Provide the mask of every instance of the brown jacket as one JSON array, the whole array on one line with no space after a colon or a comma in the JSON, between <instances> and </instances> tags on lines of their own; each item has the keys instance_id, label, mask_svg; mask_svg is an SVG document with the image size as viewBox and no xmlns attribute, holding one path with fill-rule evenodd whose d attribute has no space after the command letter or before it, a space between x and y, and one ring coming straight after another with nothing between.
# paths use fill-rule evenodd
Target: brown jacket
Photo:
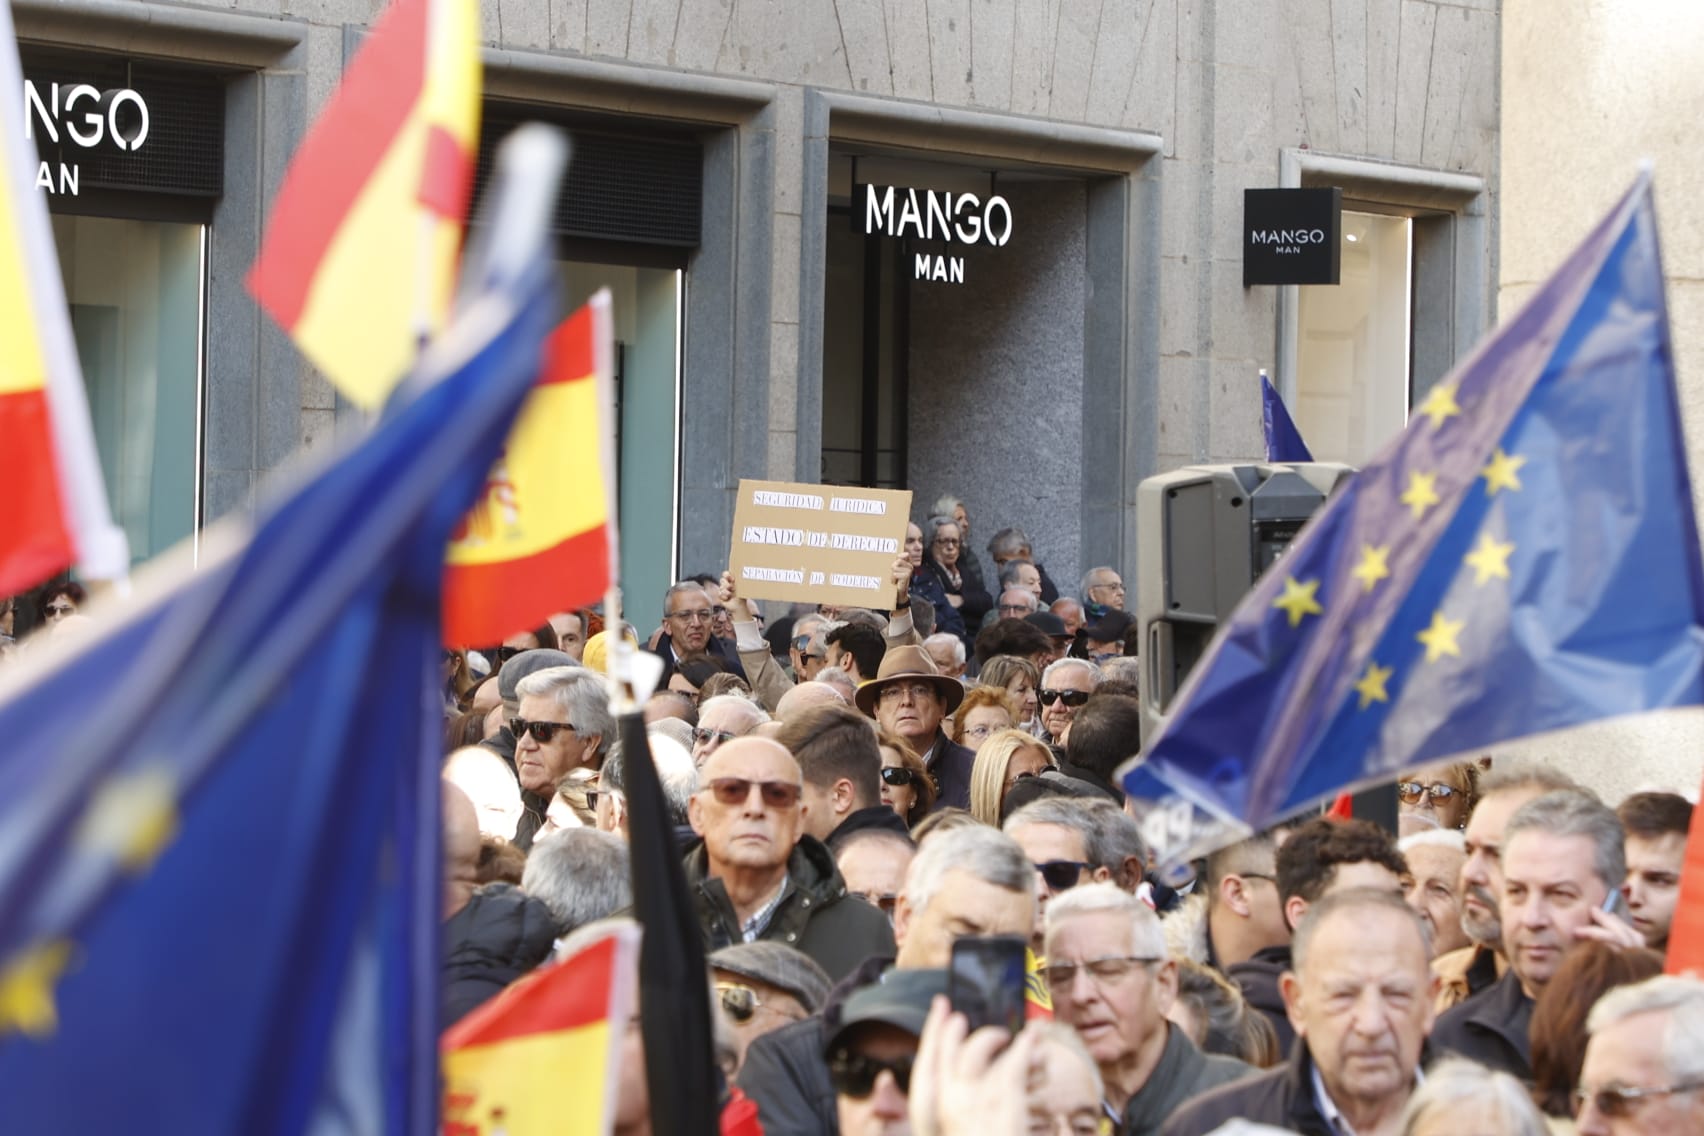
<instances>
[{"instance_id":1,"label":"brown jacket","mask_svg":"<svg viewBox=\"0 0 1704 1136\"><path fill-rule=\"evenodd\" d=\"M1494 983L1503 976L1507 967L1506 959L1490 948L1476 944L1440 955L1432 961L1432 971L1441 981L1435 1004L1435 1011L1440 1014Z\"/></svg>"}]
</instances>

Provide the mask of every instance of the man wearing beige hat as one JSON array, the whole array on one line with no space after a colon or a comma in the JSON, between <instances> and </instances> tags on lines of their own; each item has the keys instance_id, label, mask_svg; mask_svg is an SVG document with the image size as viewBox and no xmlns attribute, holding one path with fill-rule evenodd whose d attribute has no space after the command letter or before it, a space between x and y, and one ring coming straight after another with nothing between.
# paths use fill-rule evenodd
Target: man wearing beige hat
<instances>
[{"instance_id":1,"label":"man wearing beige hat","mask_svg":"<svg viewBox=\"0 0 1704 1136\"><path fill-rule=\"evenodd\" d=\"M968 808L973 751L950 741L941 729L941 721L955 710L964 698L964 686L957 680L943 675L921 647L906 646L890 649L883 658L876 677L856 690L856 705L865 714L875 718L882 727L902 736L921 757L939 789L935 808Z\"/></svg>"}]
</instances>

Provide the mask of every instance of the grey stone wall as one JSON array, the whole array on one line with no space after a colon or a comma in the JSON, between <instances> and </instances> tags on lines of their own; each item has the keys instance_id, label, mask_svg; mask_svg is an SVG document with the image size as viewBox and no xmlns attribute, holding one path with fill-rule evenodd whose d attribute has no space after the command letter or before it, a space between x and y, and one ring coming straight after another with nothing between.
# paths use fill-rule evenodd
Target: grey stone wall
<instances>
[{"instance_id":1,"label":"grey stone wall","mask_svg":"<svg viewBox=\"0 0 1704 1136\"><path fill-rule=\"evenodd\" d=\"M909 472L919 517L940 494L951 492L964 500L973 525L972 541L985 567L992 567L983 547L997 529L1012 525L1023 528L1053 579L1068 591L1078 578L1081 535L1078 520L1083 481L1098 472L1083 465L1080 442L1084 412L1085 194L1081 184L1003 185L1014 214L1013 241L998 250L979 245L966 254L963 285L919 282L912 285L909 421Z\"/></svg>"}]
</instances>

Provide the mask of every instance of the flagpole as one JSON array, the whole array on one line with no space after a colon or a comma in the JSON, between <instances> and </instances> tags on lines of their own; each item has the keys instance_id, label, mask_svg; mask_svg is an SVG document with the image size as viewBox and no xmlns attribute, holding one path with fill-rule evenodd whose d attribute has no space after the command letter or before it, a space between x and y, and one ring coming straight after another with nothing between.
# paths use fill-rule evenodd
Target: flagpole
<instances>
[{"instance_id":1,"label":"flagpole","mask_svg":"<svg viewBox=\"0 0 1704 1136\"><path fill-rule=\"evenodd\" d=\"M607 672L613 686L611 710L618 716L636 711L639 699L635 690L631 649L623 632L617 472L615 465L613 439L616 428L614 401L614 373L611 295L607 288L598 291L589 301L593 314L593 335L598 405L599 436L597 440L606 504L605 523L608 563L608 582L604 598Z\"/></svg>"}]
</instances>

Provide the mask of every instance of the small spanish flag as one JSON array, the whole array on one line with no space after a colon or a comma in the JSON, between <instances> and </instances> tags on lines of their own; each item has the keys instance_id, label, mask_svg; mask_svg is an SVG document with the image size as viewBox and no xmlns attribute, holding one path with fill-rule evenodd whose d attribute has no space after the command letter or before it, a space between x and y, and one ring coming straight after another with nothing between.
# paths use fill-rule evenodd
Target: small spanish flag
<instances>
[{"instance_id":1,"label":"small spanish flag","mask_svg":"<svg viewBox=\"0 0 1704 1136\"><path fill-rule=\"evenodd\" d=\"M34 184L36 153L24 135L23 83L9 6L0 6L0 237L0 419L0 485L4 485L6 504L0 511L0 597L17 593L77 562L84 578L114 579L129 569L125 534L112 524L45 202Z\"/></svg>"},{"instance_id":2,"label":"small spanish flag","mask_svg":"<svg viewBox=\"0 0 1704 1136\"><path fill-rule=\"evenodd\" d=\"M423 341L440 329L448 310L474 168L481 96L477 0L392 0L287 170L248 286L259 302L338 389L362 407L377 408L412 365Z\"/></svg>"},{"instance_id":3,"label":"small spanish flag","mask_svg":"<svg viewBox=\"0 0 1704 1136\"><path fill-rule=\"evenodd\" d=\"M443 632L446 644L465 645L498 642L522 629L540 625L550 613L584 606L602 598L610 578L609 534L603 408L611 388L613 350L610 297L604 289L562 323L552 335L538 385L523 408L500 459L488 476L483 497L467 515L448 549L444 581Z\"/></svg>"},{"instance_id":4,"label":"small spanish flag","mask_svg":"<svg viewBox=\"0 0 1704 1136\"><path fill-rule=\"evenodd\" d=\"M615 1102L620 1040L638 1011L635 1000L640 929L632 923L616 924L567 958L527 975L445 1031L440 1043L444 1087L443 1136L602 1136L610 1130Z\"/></svg>"}]
</instances>

